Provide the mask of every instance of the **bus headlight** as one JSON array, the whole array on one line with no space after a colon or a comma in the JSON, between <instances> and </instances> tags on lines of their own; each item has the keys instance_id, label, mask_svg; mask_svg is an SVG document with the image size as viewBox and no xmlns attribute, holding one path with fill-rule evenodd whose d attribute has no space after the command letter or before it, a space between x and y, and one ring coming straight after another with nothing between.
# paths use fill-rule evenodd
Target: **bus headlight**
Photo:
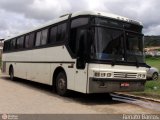
<instances>
[{"instance_id":1,"label":"bus headlight","mask_svg":"<svg viewBox=\"0 0 160 120\"><path fill-rule=\"evenodd\" d=\"M111 78L112 77L112 73L110 72L94 72L94 77L107 78Z\"/></svg>"},{"instance_id":2,"label":"bus headlight","mask_svg":"<svg viewBox=\"0 0 160 120\"><path fill-rule=\"evenodd\" d=\"M106 73L101 73L101 76L99 77L105 77L106 75Z\"/></svg>"},{"instance_id":3,"label":"bus headlight","mask_svg":"<svg viewBox=\"0 0 160 120\"><path fill-rule=\"evenodd\" d=\"M100 72L95 72L94 75L94 77L100 77Z\"/></svg>"},{"instance_id":4,"label":"bus headlight","mask_svg":"<svg viewBox=\"0 0 160 120\"><path fill-rule=\"evenodd\" d=\"M107 77L111 77L112 75L112 73L107 73Z\"/></svg>"}]
</instances>

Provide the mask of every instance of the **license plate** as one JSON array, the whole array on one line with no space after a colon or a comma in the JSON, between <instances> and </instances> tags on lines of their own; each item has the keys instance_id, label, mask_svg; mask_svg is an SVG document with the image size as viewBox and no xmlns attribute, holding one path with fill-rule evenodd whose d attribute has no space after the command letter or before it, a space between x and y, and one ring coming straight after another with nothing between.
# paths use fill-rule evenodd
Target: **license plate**
<instances>
[{"instance_id":1,"label":"license plate","mask_svg":"<svg viewBox=\"0 0 160 120\"><path fill-rule=\"evenodd\" d=\"M128 83L121 83L120 86L123 87L129 87L131 85Z\"/></svg>"}]
</instances>

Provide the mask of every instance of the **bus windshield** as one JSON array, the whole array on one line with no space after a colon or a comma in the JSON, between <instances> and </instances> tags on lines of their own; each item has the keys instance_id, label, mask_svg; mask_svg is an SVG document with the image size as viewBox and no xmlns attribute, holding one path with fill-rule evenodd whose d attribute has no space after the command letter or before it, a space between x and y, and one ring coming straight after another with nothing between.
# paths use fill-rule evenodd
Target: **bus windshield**
<instances>
[{"instance_id":1,"label":"bus windshield","mask_svg":"<svg viewBox=\"0 0 160 120\"><path fill-rule=\"evenodd\" d=\"M126 50L127 58L126 58L128 62L135 62L135 61L140 63L144 63L143 47L143 36L135 35L136 34L127 33L126 36Z\"/></svg>"},{"instance_id":2,"label":"bus windshield","mask_svg":"<svg viewBox=\"0 0 160 120\"><path fill-rule=\"evenodd\" d=\"M100 60L111 60L115 58L116 56L117 61L121 61L124 60L124 55L123 38L124 38L123 31L117 30L113 30L105 28L104 28L99 27L95 28L95 49L94 58Z\"/></svg>"},{"instance_id":3,"label":"bus windshield","mask_svg":"<svg viewBox=\"0 0 160 120\"><path fill-rule=\"evenodd\" d=\"M92 33L94 33L94 38L93 43L91 47L91 59L106 61L126 62L139 63L144 63L143 46L143 37L141 34L133 32L128 32L128 30L123 29L109 28L111 27L101 26L95 25L95 27L92 27Z\"/></svg>"}]
</instances>

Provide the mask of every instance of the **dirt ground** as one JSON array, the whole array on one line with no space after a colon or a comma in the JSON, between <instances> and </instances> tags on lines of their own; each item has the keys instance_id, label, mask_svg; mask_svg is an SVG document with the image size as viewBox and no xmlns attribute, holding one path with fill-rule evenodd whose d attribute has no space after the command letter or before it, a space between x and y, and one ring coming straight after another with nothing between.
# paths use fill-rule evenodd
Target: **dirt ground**
<instances>
[{"instance_id":1,"label":"dirt ground","mask_svg":"<svg viewBox=\"0 0 160 120\"><path fill-rule=\"evenodd\" d=\"M52 93L49 86L40 84L18 79L19 80L13 81L9 80L9 78L4 75L0 74L0 113L6 113L27 114L143 114L160 113L160 111L148 108L147 108L137 105L123 102L109 99L105 94L101 95L86 95L78 93L77 92L73 93L68 97L62 97L56 94L57 93Z\"/></svg>"}]
</instances>

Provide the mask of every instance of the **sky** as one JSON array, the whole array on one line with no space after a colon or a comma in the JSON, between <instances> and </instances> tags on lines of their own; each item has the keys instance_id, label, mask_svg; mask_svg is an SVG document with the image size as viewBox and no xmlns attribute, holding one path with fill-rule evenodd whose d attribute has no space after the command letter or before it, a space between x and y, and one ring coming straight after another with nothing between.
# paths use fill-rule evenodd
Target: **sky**
<instances>
[{"instance_id":1,"label":"sky","mask_svg":"<svg viewBox=\"0 0 160 120\"><path fill-rule=\"evenodd\" d=\"M64 14L68 13L72 13L78 11L88 11L92 10L97 11L107 12L127 17L142 22L144 26L143 33L146 35L160 35L160 0L0 0L0 38L6 38L20 33L40 25L45 23Z\"/></svg>"}]
</instances>

